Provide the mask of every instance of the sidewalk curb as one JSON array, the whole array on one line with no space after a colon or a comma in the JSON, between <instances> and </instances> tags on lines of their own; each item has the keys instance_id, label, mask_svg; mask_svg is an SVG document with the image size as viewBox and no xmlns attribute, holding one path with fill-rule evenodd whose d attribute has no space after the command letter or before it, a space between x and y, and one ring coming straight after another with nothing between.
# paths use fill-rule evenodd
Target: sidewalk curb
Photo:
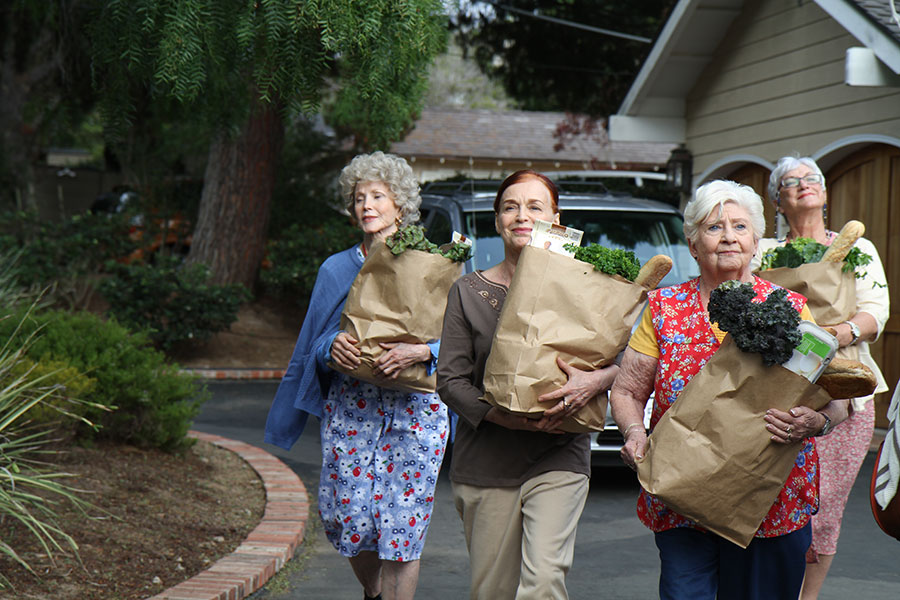
<instances>
[{"instance_id":1,"label":"sidewalk curb","mask_svg":"<svg viewBox=\"0 0 900 600\"><path fill-rule=\"evenodd\" d=\"M253 380L262 379L280 380L284 374L284 369L248 368L184 368L180 370L184 373L194 375L205 379L216 380L240 380L249 379Z\"/></svg>"},{"instance_id":2,"label":"sidewalk curb","mask_svg":"<svg viewBox=\"0 0 900 600\"><path fill-rule=\"evenodd\" d=\"M291 559L303 540L310 508L306 489L299 477L279 459L261 449L243 442L192 430L188 435L236 453L250 465L262 479L266 493L265 511L259 524L233 553L219 560L208 569L183 582L152 597L147 600L241 600L259 589Z\"/></svg>"}]
</instances>

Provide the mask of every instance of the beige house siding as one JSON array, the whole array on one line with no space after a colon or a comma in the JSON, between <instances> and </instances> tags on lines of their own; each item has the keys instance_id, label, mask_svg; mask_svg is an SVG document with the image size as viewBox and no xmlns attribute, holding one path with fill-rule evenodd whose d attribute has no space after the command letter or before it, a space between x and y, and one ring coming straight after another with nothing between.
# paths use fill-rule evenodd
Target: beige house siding
<instances>
[{"instance_id":1,"label":"beige house siding","mask_svg":"<svg viewBox=\"0 0 900 600\"><path fill-rule=\"evenodd\" d=\"M842 138L867 134L900 137L900 89L851 87L844 84L844 57L847 48L861 44L813 2L805 1L801 4L779 0L748 1L728 33L717 55L687 98L686 115L687 147L693 152L695 178L717 162L736 154L750 154L769 160L794 152L811 154Z\"/></svg>"}]
</instances>

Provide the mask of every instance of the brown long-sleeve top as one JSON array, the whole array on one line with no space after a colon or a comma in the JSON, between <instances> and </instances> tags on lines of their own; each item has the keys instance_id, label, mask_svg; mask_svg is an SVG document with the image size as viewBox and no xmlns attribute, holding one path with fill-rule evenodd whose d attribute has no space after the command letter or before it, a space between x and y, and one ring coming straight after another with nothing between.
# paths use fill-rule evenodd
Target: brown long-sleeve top
<instances>
[{"instance_id":1,"label":"brown long-sleeve top","mask_svg":"<svg viewBox=\"0 0 900 600\"><path fill-rule=\"evenodd\" d=\"M589 434L559 434L507 429L483 419L491 407L482 397L485 366L502 306L508 291L507 287L488 281L478 271L461 277L450 289L444 318L437 372L437 390L441 399L460 416L452 452L450 476L452 481L476 486L505 487L517 486L538 475L551 471L570 471L590 475Z\"/></svg>"}]
</instances>

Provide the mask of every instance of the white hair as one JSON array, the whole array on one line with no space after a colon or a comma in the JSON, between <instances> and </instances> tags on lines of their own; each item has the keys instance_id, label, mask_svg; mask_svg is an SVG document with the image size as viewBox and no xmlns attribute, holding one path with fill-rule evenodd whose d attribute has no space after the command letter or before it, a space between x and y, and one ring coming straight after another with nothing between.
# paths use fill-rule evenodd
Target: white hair
<instances>
[{"instance_id":1,"label":"white hair","mask_svg":"<svg viewBox=\"0 0 900 600\"><path fill-rule=\"evenodd\" d=\"M395 205L400 209L402 226L416 223L420 217L419 207L421 203L420 188L410 165L401 157L379 151L368 154L357 155L342 171L339 180L339 185L346 209L352 216L355 197L355 190L358 183L366 181L381 181L389 187Z\"/></svg>"},{"instance_id":2,"label":"white hair","mask_svg":"<svg viewBox=\"0 0 900 600\"><path fill-rule=\"evenodd\" d=\"M727 202L733 202L746 210L750 218L750 222L755 240L762 238L765 232L765 221L763 205L761 198L751 187L727 180L713 180L697 188L692 199L687 204L684 211L684 235L690 241L695 244L699 236L700 226L716 207L722 207Z\"/></svg>"}]
</instances>

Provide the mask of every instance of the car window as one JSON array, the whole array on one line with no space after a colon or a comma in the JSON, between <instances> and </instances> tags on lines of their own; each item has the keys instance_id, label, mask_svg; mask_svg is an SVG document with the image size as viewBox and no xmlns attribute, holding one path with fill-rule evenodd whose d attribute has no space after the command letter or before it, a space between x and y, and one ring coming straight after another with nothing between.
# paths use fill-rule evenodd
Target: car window
<instances>
[{"instance_id":1,"label":"car window","mask_svg":"<svg viewBox=\"0 0 900 600\"><path fill-rule=\"evenodd\" d=\"M452 227L449 214L442 210L435 208L422 208L421 213L420 224L424 227L426 236L428 240L436 244L441 245L452 241Z\"/></svg>"},{"instance_id":2,"label":"car window","mask_svg":"<svg viewBox=\"0 0 900 600\"><path fill-rule=\"evenodd\" d=\"M620 248L633 251L642 264L657 253L669 256L673 259L673 267L660 286L666 286L682 282L697 276L699 272L696 263L691 256L683 236L682 221L678 215L671 214L633 211L563 210L561 214L561 224L584 231L583 245L595 243L611 248ZM485 269L500 262L504 255L503 242L494 229L494 214L490 212L471 212L466 215L466 233L475 240L474 254L472 268Z\"/></svg>"}]
</instances>

